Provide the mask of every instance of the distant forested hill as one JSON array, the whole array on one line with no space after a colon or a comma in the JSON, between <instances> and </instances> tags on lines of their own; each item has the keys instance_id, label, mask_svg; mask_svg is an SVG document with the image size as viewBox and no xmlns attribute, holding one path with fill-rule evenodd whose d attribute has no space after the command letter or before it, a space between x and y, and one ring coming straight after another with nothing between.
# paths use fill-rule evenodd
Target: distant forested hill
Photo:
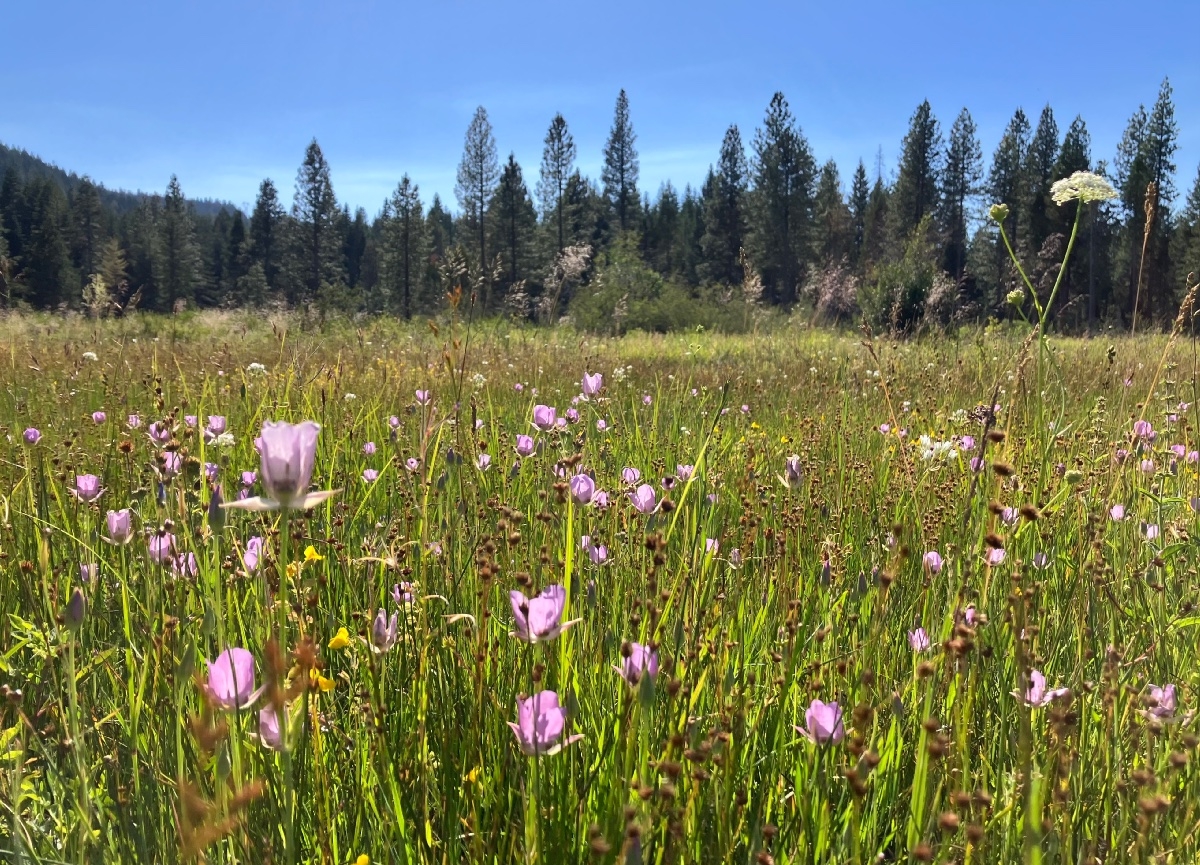
<instances>
[{"instance_id":1,"label":"distant forested hill","mask_svg":"<svg viewBox=\"0 0 1200 865\"><path fill-rule=\"evenodd\" d=\"M33 179L51 179L69 196L76 190L83 178L75 173L67 171L32 154L25 150L12 147L0 142L0 178L11 166L24 184ZM133 211L144 197L152 193L135 192L108 189L101 183L94 180L102 205L120 215ZM231 212L236 208L231 204L210 199L188 199L197 216L216 216L223 208Z\"/></svg>"}]
</instances>

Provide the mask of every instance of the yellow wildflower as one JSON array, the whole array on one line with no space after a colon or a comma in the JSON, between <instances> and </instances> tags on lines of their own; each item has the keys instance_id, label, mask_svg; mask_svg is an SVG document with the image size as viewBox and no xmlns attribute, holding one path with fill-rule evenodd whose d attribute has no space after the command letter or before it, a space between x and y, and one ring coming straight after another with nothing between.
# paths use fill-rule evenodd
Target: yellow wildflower
<instances>
[{"instance_id":1,"label":"yellow wildflower","mask_svg":"<svg viewBox=\"0 0 1200 865\"><path fill-rule=\"evenodd\" d=\"M346 627L342 625L328 644L328 648L337 650L345 648L350 645L350 638Z\"/></svg>"},{"instance_id":2,"label":"yellow wildflower","mask_svg":"<svg viewBox=\"0 0 1200 865\"><path fill-rule=\"evenodd\" d=\"M354 865L369 865L370 859L367 854L360 854L356 859Z\"/></svg>"},{"instance_id":3,"label":"yellow wildflower","mask_svg":"<svg viewBox=\"0 0 1200 865\"><path fill-rule=\"evenodd\" d=\"M296 563L289 563L286 568L287 574L289 578L295 578L299 571L299 565Z\"/></svg>"},{"instance_id":4,"label":"yellow wildflower","mask_svg":"<svg viewBox=\"0 0 1200 865\"><path fill-rule=\"evenodd\" d=\"M336 683L332 678L323 677L315 668L310 670L310 681L318 687L320 691L327 692L333 689Z\"/></svg>"},{"instance_id":5,"label":"yellow wildflower","mask_svg":"<svg viewBox=\"0 0 1200 865\"><path fill-rule=\"evenodd\" d=\"M325 557L316 552L314 545L309 544L304 551L304 559L305 563L311 563L324 560Z\"/></svg>"}]
</instances>

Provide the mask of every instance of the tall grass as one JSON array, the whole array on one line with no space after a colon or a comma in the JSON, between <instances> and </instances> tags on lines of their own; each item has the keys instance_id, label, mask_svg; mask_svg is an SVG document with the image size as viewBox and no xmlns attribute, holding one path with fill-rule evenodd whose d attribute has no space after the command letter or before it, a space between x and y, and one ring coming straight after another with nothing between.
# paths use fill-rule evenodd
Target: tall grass
<instances>
[{"instance_id":1,"label":"tall grass","mask_svg":"<svg viewBox=\"0 0 1200 865\"><path fill-rule=\"evenodd\" d=\"M1147 336L1109 342L1058 340L1031 350L1025 333L975 331L960 338L901 343L801 331L762 336L595 337L447 321L437 333L381 321L303 333L292 320L230 315L106 322L29 317L0 321L0 600L0 848L15 862L400 862L1192 862L1200 853L1195 721L1198 652L1195 431L1199 406L1194 342ZM262 422L275 419L321 423L314 487L344 491L309 513L255 515L210 507L212 462L225 500L236 498ZM553 755L524 756L510 728L518 697L555 690L580 740ZM564 585L571 628L544 644L516 640L509 592ZM226 711L205 694L210 662L229 646L250 649L264 694L254 706ZM813 699L838 703L844 738L815 742L798 732ZM194 575L151 562L146 538L166 529L197 561ZM634 642L657 649L660 671L632 686L614 671ZM668 505L640 514L627 497L623 468L634 467ZM259 742L259 709L289 705L283 751ZM106 511L131 507L138 536L126 546L107 544ZM579 420L549 434L530 426L535 403L578 411ZM585 470L610 497L606 509L573 501L568 480ZM396 645L370 650L377 610L399 613ZM1038 707L1023 699L1037 671L1066 693ZM76 474L98 474L105 491L93 505L72 497ZM227 415L231 447L204 441L207 415ZM604 391L571 406L584 370L604 373ZM1174 712L1153 701L1150 685L1178 687ZM266 539L255 571L241 557L252 536ZM87 600L78 628L66 608L76 587ZM164 448L146 435L152 420L174 429ZM167 477L162 452L182 454L183 472ZM517 434L537 438L533 456L515 455ZM609 554L600 565L580 546L583 535ZM920 626L933 645L918 653L909 637ZM1026 368L1030 351L1046 352L1040 374ZM1135 438L1132 422L1145 418L1157 434ZM799 456L799 480L784 472L789 455Z\"/></svg>"}]
</instances>

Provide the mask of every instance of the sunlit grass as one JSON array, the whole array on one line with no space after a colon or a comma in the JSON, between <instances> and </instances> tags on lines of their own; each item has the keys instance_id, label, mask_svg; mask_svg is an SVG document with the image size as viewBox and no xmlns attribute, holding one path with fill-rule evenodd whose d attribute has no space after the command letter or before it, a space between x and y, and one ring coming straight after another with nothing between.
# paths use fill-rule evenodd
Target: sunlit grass
<instances>
[{"instance_id":1,"label":"sunlit grass","mask_svg":"<svg viewBox=\"0 0 1200 865\"><path fill-rule=\"evenodd\" d=\"M1196 345L1163 337L1050 341L1040 396L1021 332L983 332L903 343L794 328L753 337L632 335L617 342L573 333L446 321L422 330L383 321L306 330L295 318L212 315L103 322L37 316L0 320L0 607L0 847L15 861L172 862L200 853L213 862L600 862L1155 861L1193 862L1200 851L1195 769L1197 519ZM270 419L321 424L311 489L342 491L309 511L252 513L213 506L209 462L226 502L237 501L245 473L261 469L253 441ZM522 735L518 699L553 690L566 720L551 748ZM212 679L210 667L228 648L248 649L262 693L250 704ZM559 616L521 632L509 593L532 597L555 585ZM560 430L534 427L537 404L578 413ZM133 540L119 545L107 513L130 508ZM72 492L80 475L95 474L103 492L90 504ZM202 435L209 415L225 416L232 445ZM603 391L579 400L583 372L603 373ZM638 508L628 493L647 483L654 503ZM161 446L148 435L154 421L173 432ZM246 495L266 495L260 471ZM555 707L536 701L530 719Z\"/></svg>"}]
</instances>

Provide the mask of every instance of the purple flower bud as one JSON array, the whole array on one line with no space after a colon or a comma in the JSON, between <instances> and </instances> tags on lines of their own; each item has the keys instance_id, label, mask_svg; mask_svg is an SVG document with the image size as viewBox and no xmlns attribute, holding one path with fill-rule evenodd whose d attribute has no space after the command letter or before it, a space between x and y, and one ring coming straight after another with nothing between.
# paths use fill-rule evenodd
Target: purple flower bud
<instances>
[{"instance_id":1,"label":"purple flower bud","mask_svg":"<svg viewBox=\"0 0 1200 865\"><path fill-rule=\"evenodd\" d=\"M637 686L641 681L643 676L647 676L652 680L656 679L659 671L659 661L657 652L635 641L622 648L623 663L617 671L630 686Z\"/></svg>"},{"instance_id":2,"label":"purple flower bud","mask_svg":"<svg viewBox=\"0 0 1200 865\"><path fill-rule=\"evenodd\" d=\"M431 396L430 391L426 390L417 390L415 393L416 402L420 405L426 405L430 402Z\"/></svg>"},{"instance_id":3,"label":"purple flower bud","mask_svg":"<svg viewBox=\"0 0 1200 865\"><path fill-rule=\"evenodd\" d=\"M250 538L247 542L245 550L242 556L242 560L243 566L247 573L253 573L257 571L262 555L264 542L262 537L255 536Z\"/></svg>"},{"instance_id":4,"label":"purple flower bud","mask_svg":"<svg viewBox=\"0 0 1200 865\"><path fill-rule=\"evenodd\" d=\"M548 431L554 428L557 423L557 413L555 408L545 405L539 404L534 406L533 413L533 425L544 431Z\"/></svg>"},{"instance_id":5,"label":"purple flower bud","mask_svg":"<svg viewBox=\"0 0 1200 865\"><path fill-rule=\"evenodd\" d=\"M608 507L610 503L608 493L603 490L598 490L594 495L592 501L593 506L599 509L603 509Z\"/></svg>"},{"instance_id":6,"label":"purple flower bud","mask_svg":"<svg viewBox=\"0 0 1200 865\"><path fill-rule=\"evenodd\" d=\"M936 551L929 551L924 555L923 560L924 566L933 574L939 574L943 567L944 561L940 554Z\"/></svg>"},{"instance_id":7,"label":"purple flower bud","mask_svg":"<svg viewBox=\"0 0 1200 865\"><path fill-rule=\"evenodd\" d=\"M603 385L603 377L601 373L589 374L585 372L582 379L582 391L585 396L590 397L597 395L600 391Z\"/></svg>"},{"instance_id":8,"label":"purple flower bud","mask_svg":"<svg viewBox=\"0 0 1200 865\"><path fill-rule=\"evenodd\" d=\"M637 468L627 467L622 470L622 478L624 483L628 485L632 485L637 483L640 480L641 474Z\"/></svg>"},{"instance_id":9,"label":"purple flower bud","mask_svg":"<svg viewBox=\"0 0 1200 865\"><path fill-rule=\"evenodd\" d=\"M1124 504L1113 504L1109 511L1111 520L1116 521L1121 521L1125 518L1126 510Z\"/></svg>"},{"instance_id":10,"label":"purple flower bud","mask_svg":"<svg viewBox=\"0 0 1200 865\"><path fill-rule=\"evenodd\" d=\"M25 443L32 446L38 444L42 436L38 429L31 427L24 430L23 437Z\"/></svg>"},{"instance_id":11,"label":"purple flower bud","mask_svg":"<svg viewBox=\"0 0 1200 865\"><path fill-rule=\"evenodd\" d=\"M219 476L219 464L211 462L205 462L205 473L207 478L210 483L215 483Z\"/></svg>"},{"instance_id":12,"label":"purple flower bud","mask_svg":"<svg viewBox=\"0 0 1200 865\"><path fill-rule=\"evenodd\" d=\"M376 444L372 441L367 441L363 446L363 453L367 456L371 456L375 454L377 449Z\"/></svg>"},{"instance_id":13,"label":"purple flower bud","mask_svg":"<svg viewBox=\"0 0 1200 865\"><path fill-rule=\"evenodd\" d=\"M1136 437L1144 439L1151 439L1154 435L1154 431L1151 424L1145 420L1137 420L1133 426L1133 432Z\"/></svg>"},{"instance_id":14,"label":"purple flower bud","mask_svg":"<svg viewBox=\"0 0 1200 865\"><path fill-rule=\"evenodd\" d=\"M805 728L796 727L797 731L814 743L822 745L836 744L844 738L844 726L841 712L837 701L826 703L814 698L805 714Z\"/></svg>"},{"instance_id":15,"label":"purple flower bud","mask_svg":"<svg viewBox=\"0 0 1200 865\"><path fill-rule=\"evenodd\" d=\"M189 551L181 554L171 561L173 571L177 576L188 577L195 577L199 571L197 558L193 552Z\"/></svg>"},{"instance_id":16,"label":"purple flower bud","mask_svg":"<svg viewBox=\"0 0 1200 865\"><path fill-rule=\"evenodd\" d=\"M595 491L595 484L593 479L589 476L585 474L580 474L572 477L569 482L570 491L572 496L577 503L581 505L586 505L591 502Z\"/></svg>"},{"instance_id":17,"label":"purple flower bud","mask_svg":"<svg viewBox=\"0 0 1200 865\"><path fill-rule=\"evenodd\" d=\"M98 565L95 563L81 563L80 568L80 579L85 584L91 583L98 576Z\"/></svg>"},{"instance_id":18,"label":"purple flower bud","mask_svg":"<svg viewBox=\"0 0 1200 865\"><path fill-rule=\"evenodd\" d=\"M653 487L647 484L642 484L635 490L629 494L630 499L636 509L643 514L649 514L654 512L656 508L656 495Z\"/></svg>"},{"instance_id":19,"label":"purple flower bud","mask_svg":"<svg viewBox=\"0 0 1200 865\"><path fill-rule=\"evenodd\" d=\"M416 457L411 457L406 460L406 468L411 472L417 472L420 467L420 462Z\"/></svg>"},{"instance_id":20,"label":"purple flower bud","mask_svg":"<svg viewBox=\"0 0 1200 865\"><path fill-rule=\"evenodd\" d=\"M1014 691L1013 694L1024 701L1029 706L1039 708L1048 705L1052 700L1069 694L1069 688L1047 689L1043 674L1037 670L1031 670L1028 679L1028 686L1024 694Z\"/></svg>"},{"instance_id":21,"label":"purple flower bud","mask_svg":"<svg viewBox=\"0 0 1200 865\"><path fill-rule=\"evenodd\" d=\"M105 539L110 543L116 545L123 545L129 542L133 536L131 521L131 513L129 509L123 509L119 511L109 510L107 514L107 525L109 536Z\"/></svg>"},{"instance_id":22,"label":"purple flower bud","mask_svg":"<svg viewBox=\"0 0 1200 865\"><path fill-rule=\"evenodd\" d=\"M159 564L165 565L173 561L175 552L175 543L174 536L169 533L151 535L148 541L148 550L151 560Z\"/></svg>"},{"instance_id":23,"label":"purple flower bud","mask_svg":"<svg viewBox=\"0 0 1200 865\"><path fill-rule=\"evenodd\" d=\"M740 567L743 561L743 558L739 548L734 548L730 550L727 558L729 565L734 568Z\"/></svg>"},{"instance_id":24,"label":"purple flower bud","mask_svg":"<svg viewBox=\"0 0 1200 865\"><path fill-rule=\"evenodd\" d=\"M376 481L379 475L379 471L369 468L362 471L362 477L365 483L372 483Z\"/></svg>"},{"instance_id":25,"label":"purple flower bud","mask_svg":"<svg viewBox=\"0 0 1200 865\"><path fill-rule=\"evenodd\" d=\"M98 425L102 424L106 421L107 417L105 411L94 411L92 415L93 422Z\"/></svg>"},{"instance_id":26,"label":"purple flower bud","mask_svg":"<svg viewBox=\"0 0 1200 865\"><path fill-rule=\"evenodd\" d=\"M402 606L413 603L414 597L412 592L413 586L411 582L403 581L394 585L391 595L394 601L398 606Z\"/></svg>"},{"instance_id":27,"label":"purple flower bud","mask_svg":"<svg viewBox=\"0 0 1200 865\"><path fill-rule=\"evenodd\" d=\"M516 436L516 444L515 448L518 455L523 458L529 457L534 453L535 447L535 443L533 437L526 435L520 434Z\"/></svg>"},{"instance_id":28,"label":"purple flower bud","mask_svg":"<svg viewBox=\"0 0 1200 865\"><path fill-rule=\"evenodd\" d=\"M89 503L94 501L99 498L104 491L100 484L100 480L96 475L88 474L77 475L75 481L75 488L72 492L82 502Z\"/></svg>"},{"instance_id":29,"label":"purple flower bud","mask_svg":"<svg viewBox=\"0 0 1200 865\"><path fill-rule=\"evenodd\" d=\"M1148 713L1160 719L1168 719L1174 716L1177 706L1176 685L1168 684L1162 687L1149 683L1147 696L1151 704Z\"/></svg>"},{"instance_id":30,"label":"purple flower bud","mask_svg":"<svg viewBox=\"0 0 1200 865\"><path fill-rule=\"evenodd\" d=\"M241 472L241 485L248 488L253 486L257 482L258 476L257 471L251 470Z\"/></svg>"},{"instance_id":31,"label":"purple flower bud","mask_svg":"<svg viewBox=\"0 0 1200 865\"><path fill-rule=\"evenodd\" d=\"M596 420L596 428L598 432L605 432L608 428L607 421L601 418Z\"/></svg>"},{"instance_id":32,"label":"purple flower bud","mask_svg":"<svg viewBox=\"0 0 1200 865\"><path fill-rule=\"evenodd\" d=\"M480 453L477 457L476 463L477 467L480 471L486 471L491 466L491 456L486 453Z\"/></svg>"},{"instance_id":33,"label":"purple flower bud","mask_svg":"<svg viewBox=\"0 0 1200 865\"><path fill-rule=\"evenodd\" d=\"M283 747L283 738L279 719L273 707L268 706L260 710L259 715L258 731L259 741L266 747L275 751L280 751Z\"/></svg>"},{"instance_id":34,"label":"purple flower bud","mask_svg":"<svg viewBox=\"0 0 1200 865\"><path fill-rule=\"evenodd\" d=\"M127 423L130 428L135 429L141 427L141 417L137 414L130 414L127 419Z\"/></svg>"},{"instance_id":35,"label":"purple flower bud","mask_svg":"<svg viewBox=\"0 0 1200 865\"><path fill-rule=\"evenodd\" d=\"M248 708L262 692L255 690L254 658L248 650L234 647L226 650L209 663L209 679L206 687L211 697L218 706L227 710Z\"/></svg>"},{"instance_id":36,"label":"purple flower bud","mask_svg":"<svg viewBox=\"0 0 1200 865\"><path fill-rule=\"evenodd\" d=\"M227 428L227 420L225 416L219 416L209 415L207 421L206 432L214 438L224 433Z\"/></svg>"},{"instance_id":37,"label":"purple flower bud","mask_svg":"<svg viewBox=\"0 0 1200 865\"><path fill-rule=\"evenodd\" d=\"M398 429L400 425L400 417L392 415L388 419L388 424L390 428L394 431Z\"/></svg>"},{"instance_id":38,"label":"purple flower bud","mask_svg":"<svg viewBox=\"0 0 1200 865\"><path fill-rule=\"evenodd\" d=\"M554 639L564 630L581 620L562 621L566 603L566 591L561 585L551 585L534 598L528 598L521 592L516 590L510 591L510 600L514 616L514 631L512 635L523 641L531 643L546 642Z\"/></svg>"},{"instance_id":39,"label":"purple flower bud","mask_svg":"<svg viewBox=\"0 0 1200 865\"><path fill-rule=\"evenodd\" d=\"M172 451L164 451L162 454L163 470L164 474L167 478L173 477L181 471L183 463L183 458L178 452Z\"/></svg>"},{"instance_id":40,"label":"purple flower bud","mask_svg":"<svg viewBox=\"0 0 1200 865\"><path fill-rule=\"evenodd\" d=\"M377 653L385 653L393 647L397 641L398 613L391 613L390 621L382 607L378 612L372 627L371 646L372 650Z\"/></svg>"},{"instance_id":41,"label":"purple flower bud","mask_svg":"<svg viewBox=\"0 0 1200 865\"><path fill-rule=\"evenodd\" d=\"M577 423L580 417L579 413L574 407L567 409L565 415L567 421L572 424Z\"/></svg>"},{"instance_id":42,"label":"purple flower bud","mask_svg":"<svg viewBox=\"0 0 1200 865\"><path fill-rule=\"evenodd\" d=\"M989 548L985 554L985 560L988 565L995 566L1003 562L1006 557L1006 550L999 548Z\"/></svg>"},{"instance_id":43,"label":"purple flower bud","mask_svg":"<svg viewBox=\"0 0 1200 865\"><path fill-rule=\"evenodd\" d=\"M652 397L648 394L644 394L642 400L644 405L649 406L652 404Z\"/></svg>"},{"instance_id":44,"label":"purple flower bud","mask_svg":"<svg viewBox=\"0 0 1200 865\"><path fill-rule=\"evenodd\" d=\"M908 641L911 649L917 653L923 653L930 650L932 646L931 640L924 628L919 627L914 630L908 631Z\"/></svg>"},{"instance_id":45,"label":"purple flower bud","mask_svg":"<svg viewBox=\"0 0 1200 865\"><path fill-rule=\"evenodd\" d=\"M172 436L171 429L163 423L157 421L150 424L148 428L148 435L153 444L160 446L165 444L171 440Z\"/></svg>"},{"instance_id":46,"label":"purple flower bud","mask_svg":"<svg viewBox=\"0 0 1200 865\"><path fill-rule=\"evenodd\" d=\"M681 482L687 482L692 476L694 472L694 466L683 464L677 464L677 470L676 475Z\"/></svg>"},{"instance_id":47,"label":"purple flower bud","mask_svg":"<svg viewBox=\"0 0 1200 865\"><path fill-rule=\"evenodd\" d=\"M712 538L705 538L705 552L709 555L718 555L720 546L718 539Z\"/></svg>"},{"instance_id":48,"label":"purple flower bud","mask_svg":"<svg viewBox=\"0 0 1200 865\"><path fill-rule=\"evenodd\" d=\"M185 425L190 428L194 428L197 424L199 418L195 415L185 415L184 417Z\"/></svg>"},{"instance_id":49,"label":"purple flower bud","mask_svg":"<svg viewBox=\"0 0 1200 865\"><path fill-rule=\"evenodd\" d=\"M528 756L552 755L581 739L583 735L574 735L563 740L566 722L566 712L560 707L557 692L544 690L526 698L517 700L518 723L509 722L522 752Z\"/></svg>"},{"instance_id":50,"label":"purple flower bud","mask_svg":"<svg viewBox=\"0 0 1200 865\"><path fill-rule=\"evenodd\" d=\"M80 588L76 587L73 591L63 612L63 618L66 625L71 631L77 631L84 621L87 606L85 596Z\"/></svg>"}]
</instances>

